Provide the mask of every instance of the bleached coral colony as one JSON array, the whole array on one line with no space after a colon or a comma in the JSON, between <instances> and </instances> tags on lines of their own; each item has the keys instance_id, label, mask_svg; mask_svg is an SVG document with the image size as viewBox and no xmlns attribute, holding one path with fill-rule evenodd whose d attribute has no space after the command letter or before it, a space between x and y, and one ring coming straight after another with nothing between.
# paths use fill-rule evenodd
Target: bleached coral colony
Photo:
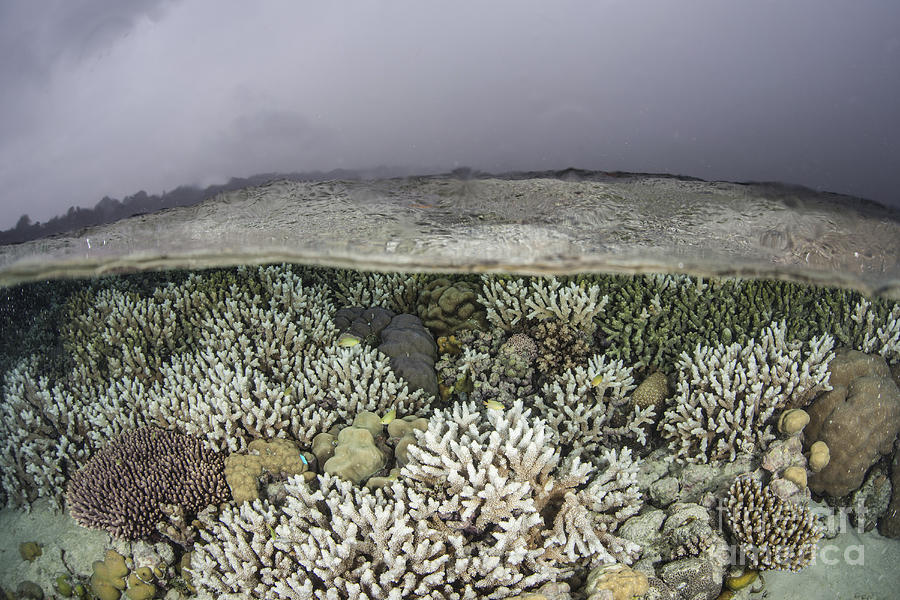
<instances>
[{"instance_id":1,"label":"bleached coral colony","mask_svg":"<svg viewBox=\"0 0 900 600\"><path fill-rule=\"evenodd\" d=\"M212 598L502 599L532 593L534 598L627 597L654 590L659 598L716 597L730 568L800 569L811 560L822 531L808 507L807 475L836 484L827 460L846 465L840 435L867 437L866 427L878 427L879 442L855 468L854 481L889 463L900 424L900 396L889 374L900 361L900 306L838 290L813 289L782 282L696 279L674 275L547 277L381 274L278 265L92 281L66 294L56 312L60 320L47 353L23 344L5 359L0 407L0 501L26 510L42 497L69 511L83 524L165 545L168 559L148 570L119 565L115 552L96 565L89 587L103 597L195 594ZM848 351L864 356L883 377L873 400L842 361ZM878 417L878 424L852 419L837 434L816 415L853 414L841 402ZM898 531L900 494L880 512L882 531ZM782 515L795 515L804 535L785 531Z\"/></svg>"}]
</instances>

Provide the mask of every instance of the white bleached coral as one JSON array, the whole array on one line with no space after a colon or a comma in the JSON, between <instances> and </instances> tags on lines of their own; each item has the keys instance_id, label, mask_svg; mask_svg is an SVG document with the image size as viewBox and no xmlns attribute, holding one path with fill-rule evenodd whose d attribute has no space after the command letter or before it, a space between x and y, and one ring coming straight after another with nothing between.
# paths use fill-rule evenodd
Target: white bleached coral
<instances>
[{"instance_id":1,"label":"white bleached coral","mask_svg":"<svg viewBox=\"0 0 900 600\"><path fill-rule=\"evenodd\" d=\"M639 547L614 535L618 525L641 508L635 465L628 451L606 451L600 468L564 457L550 443L550 431L518 403L506 410L479 411L470 403L436 413L426 431L417 434L417 443L409 448L410 460L391 487L373 491L328 475L319 476L311 487L296 476L286 484L287 499L281 508L262 501L226 509L220 522L211 522L192 559L197 583L202 595L231 598L245 591L246 597L335 599L500 599L567 577L574 569L619 560L630 563Z\"/></svg>"},{"instance_id":2,"label":"white bleached coral","mask_svg":"<svg viewBox=\"0 0 900 600\"><path fill-rule=\"evenodd\" d=\"M863 298L856 304L850 318L854 325L854 337L857 341L856 349L868 354L881 354L889 364L900 362L900 304L895 304L889 314L885 316L884 320L879 321L871 302Z\"/></svg>"},{"instance_id":3,"label":"white bleached coral","mask_svg":"<svg viewBox=\"0 0 900 600\"><path fill-rule=\"evenodd\" d=\"M483 291L478 300L487 307L487 318L490 323L506 331L511 331L523 325L526 320L543 321L555 319L591 334L596 327L592 319L602 314L609 299L606 295L600 296L600 288L596 284L581 285L571 282L565 285L555 277L543 278L533 278L529 283L520 278L508 279L484 275L482 279Z\"/></svg>"},{"instance_id":4,"label":"white bleached coral","mask_svg":"<svg viewBox=\"0 0 900 600\"><path fill-rule=\"evenodd\" d=\"M558 434L561 443L589 454L612 441L624 439L633 439L642 444L646 443L647 426L652 425L655 412L653 407L641 407L633 404L629 395L635 388L631 367L624 366L622 360L611 360L600 353L590 358L586 366L578 366L545 383L540 393L535 397L534 406Z\"/></svg>"},{"instance_id":5,"label":"white bleached coral","mask_svg":"<svg viewBox=\"0 0 900 600\"><path fill-rule=\"evenodd\" d=\"M194 274L142 294L109 286L96 292L79 294L69 304L69 321L61 328L67 357L59 373L42 373L34 359L26 359L4 376L0 426L0 481L8 504L26 505L41 495L61 500L65 474L83 465L88 456L128 429L152 425L196 435L215 450L242 450L255 438L291 437L304 444L335 424L348 424L359 411L370 410L382 414L392 407L410 416L429 408L421 392L409 392L404 381L394 374L385 355L370 347L341 348L338 344L329 290L322 283L310 285L288 266L273 266Z\"/></svg>"},{"instance_id":6,"label":"white bleached coral","mask_svg":"<svg viewBox=\"0 0 900 600\"><path fill-rule=\"evenodd\" d=\"M784 322L771 324L757 340L729 345L697 346L693 353L682 353L677 365L679 371L674 404L664 413L660 426L663 435L680 459L689 462L705 462L734 459L738 453L752 453L763 449L775 438L773 417L783 409L805 406L816 393L828 389L828 365L833 356L833 339L828 334L811 339L804 350L803 342L787 340Z\"/></svg>"}]
</instances>

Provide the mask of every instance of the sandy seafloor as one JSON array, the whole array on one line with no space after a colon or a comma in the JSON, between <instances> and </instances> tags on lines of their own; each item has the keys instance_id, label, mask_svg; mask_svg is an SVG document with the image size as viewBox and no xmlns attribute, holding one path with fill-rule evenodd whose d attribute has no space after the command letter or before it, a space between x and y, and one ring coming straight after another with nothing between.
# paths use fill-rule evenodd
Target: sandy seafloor
<instances>
[{"instance_id":1,"label":"sandy seafloor","mask_svg":"<svg viewBox=\"0 0 900 600\"><path fill-rule=\"evenodd\" d=\"M759 593L741 592L736 598L791 600L894 600L900 593L900 542L879 535L876 530L860 534L852 528L847 532L820 542L820 554L815 563L800 572L768 571L764 573L764 585ZM29 512L7 508L0 510L0 530L2 537L0 544L0 587L13 591L22 580L32 580L48 591L54 578L70 569L82 573L90 573L92 563L102 556L111 541L107 533L81 527L66 513L54 509L43 499ZM36 541L43 545L43 555L30 563L21 559L18 548L21 542Z\"/></svg>"}]
</instances>

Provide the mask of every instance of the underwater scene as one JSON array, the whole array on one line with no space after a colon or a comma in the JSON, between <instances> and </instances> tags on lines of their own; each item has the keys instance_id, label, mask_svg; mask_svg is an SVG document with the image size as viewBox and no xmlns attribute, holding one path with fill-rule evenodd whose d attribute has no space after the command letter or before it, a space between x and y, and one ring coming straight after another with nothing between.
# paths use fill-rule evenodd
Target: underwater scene
<instances>
[{"instance_id":1,"label":"underwater scene","mask_svg":"<svg viewBox=\"0 0 900 600\"><path fill-rule=\"evenodd\" d=\"M592 272L538 275L350 269L278 262L207 269L173 269L16 283L0 290L0 531L0 583L7 598L128 598L614 600L630 599L895 598L900 538L900 303L850 289L769 278Z\"/></svg>"}]
</instances>

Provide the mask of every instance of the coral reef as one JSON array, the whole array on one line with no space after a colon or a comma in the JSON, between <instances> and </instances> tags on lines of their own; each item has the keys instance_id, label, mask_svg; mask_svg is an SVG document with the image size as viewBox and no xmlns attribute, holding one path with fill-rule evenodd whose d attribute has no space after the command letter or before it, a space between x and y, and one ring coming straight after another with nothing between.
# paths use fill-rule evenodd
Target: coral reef
<instances>
[{"instance_id":1,"label":"coral reef","mask_svg":"<svg viewBox=\"0 0 900 600\"><path fill-rule=\"evenodd\" d=\"M349 334L372 345L377 344L377 349L390 358L391 368L415 390L422 390L431 397L438 393L437 379L434 368L437 357L438 347L432 335L423 325L418 317L408 314L395 314L387 309L375 308L350 307L341 309L335 314L335 325L341 333Z\"/></svg>"},{"instance_id":2,"label":"coral reef","mask_svg":"<svg viewBox=\"0 0 900 600\"><path fill-rule=\"evenodd\" d=\"M805 567L815 556L817 545L823 534L822 528L806 507L780 499L775 493L751 476L745 475L736 479L728 493L724 510L726 525L740 546L742 558L751 569L799 570Z\"/></svg>"},{"instance_id":3,"label":"coral reef","mask_svg":"<svg viewBox=\"0 0 900 600\"><path fill-rule=\"evenodd\" d=\"M652 406L644 408L634 405L627 395L634 389L631 369L618 360L608 360L606 356L597 354L589 359L584 366L578 366L567 371L545 384L533 401L534 406L557 434L560 444L588 455L613 442L631 438L642 444L646 443L648 425L652 425L655 412Z\"/></svg>"},{"instance_id":4,"label":"coral reef","mask_svg":"<svg viewBox=\"0 0 900 600\"><path fill-rule=\"evenodd\" d=\"M485 307L477 301L481 289L479 285L468 281L439 278L430 282L422 288L416 307L417 313L427 327L438 336L448 336L462 329L479 329L484 330L488 328Z\"/></svg>"},{"instance_id":5,"label":"coral reef","mask_svg":"<svg viewBox=\"0 0 900 600\"><path fill-rule=\"evenodd\" d=\"M807 443L824 442L830 451L830 460L824 467L809 478L809 485L815 492L837 497L846 495L860 487L869 468L884 455L889 454L900 429L900 391L892 379L889 368L882 357L869 355L853 350L841 349L836 355L830 366L830 381L833 389L817 398L809 407L810 422L805 429Z\"/></svg>"},{"instance_id":6,"label":"coral reef","mask_svg":"<svg viewBox=\"0 0 900 600\"><path fill-rule=\"evenodd\" d=\"M750 551L754 569L798 568L811 558L819 532L805 505L811 488L842 497L828 503L861 505L860 524L897 533L897 458L887 467L900 423L900 399L888 376L900 359L900 306L841 290L824 290L773 281L711 280L672 275L547 277L449 276L367 273L286 265L101 279L60 292L57 307L35 320L33 338L48 347L44 356L33 345L0 360L0 502L25 507L45 496L60 503L68 479L73 516L127 537L166 537L166 560L115 546L133 564L101 585L103 594L148 597L195 584L202 598L515 598L628 597L646 590L649 597L715 598L724 577L723 536L712 528L708 511L730 483L726 514L731 535ZM165 436L196 436L192 444L210 456L230 450L225 473L237 503L202 510L197 488L176 499L161 494L197 454L154 451L152 459L130 453L98 466L110 440L160 428ZM759 468L768 473L766 486L734 475ZM869 355L843 351L831 362L833 340ZM136 460L169 464L165 471L133 466ZM56 333L47 329L51 314L65 316ZM579 587L592 568L591 584L570 594L567 582ZM188 583L174 575L177 560L194 566L180 571ZM4 324L16 321L0 310Z\"/></svg>"},{"instance_id":7,"label":"coral reef","mask_svg":"<svg viewBox=\"0 0 900 600\"><path fill-rule=\"evenodd\" d=\"M540 419L532 419L519 402L507 410L479 412L472 403L437 412L409 450L410 460L390 487L375 490L357 487L347 480L324 474L311 485L297 477L289 478L284 506L258 501L227 509L212 522L192 555L194 581L201 593L225 597L308 598L504 598L568 576L577 565L591 566L620 559L628 562L638 551L637 546L614 535L619 524L638 510L641 502L634 482L635 466L627 452L606 452L605 469L596 469L576 459L566 459L548 445L549 433Z\"/></svg>"},{"instance_id":8,"label":"coral reef","mask_svg":"<svg viewBox=\"0 0 900 600\"><path fill-rule=\"evenodd\" d=\"M161 506L165 504L175 504L190 513L196 513L208 505L226 500L230 495L225 478L225 459L216 452L204 448L198 439L191 436L154 428L143 428L124 434L92 457L69 481L66 498L71 516L82 526L105 530L114 536L128 539L147 538L155 532L157 523L165 519Z\"/></svg>"},{"instance_id":9,"label":"coral reef","mask_svg":"<svg viewBox=\"0 0 900 600\"><path fill-rule=\"evenodd\" d=\"M801 341L786 341L786 330L783 323L772 323L758 340L751 340L745 344L699 346L690 354L685 353L679 358L677 391L673 405L664 413L660 427L663 436L680 459L692 462L733 460L738 453L751 453L764 449L774 438L772 417L781 409L805 406L817 392L828 388L828 364L833 356L831 352L833 341L828 334L811 339L804 354Z\"/></svg>"},{"instance_id":10,"label":"coral reef","mask_svg":"<svg viewBox=\"0 0 900 600\"><path fill-rule=\"evenodd\" d=\"M234 501L239 504L259 498L261 478L265 475L277 479L286 479L289 475L301 474L307 471L309 461L304 457L294 442L282 439L268 440L256 439L249 443L246 454L233 453L226 457L224 473Z\"/></svg>"}]
</instances>

